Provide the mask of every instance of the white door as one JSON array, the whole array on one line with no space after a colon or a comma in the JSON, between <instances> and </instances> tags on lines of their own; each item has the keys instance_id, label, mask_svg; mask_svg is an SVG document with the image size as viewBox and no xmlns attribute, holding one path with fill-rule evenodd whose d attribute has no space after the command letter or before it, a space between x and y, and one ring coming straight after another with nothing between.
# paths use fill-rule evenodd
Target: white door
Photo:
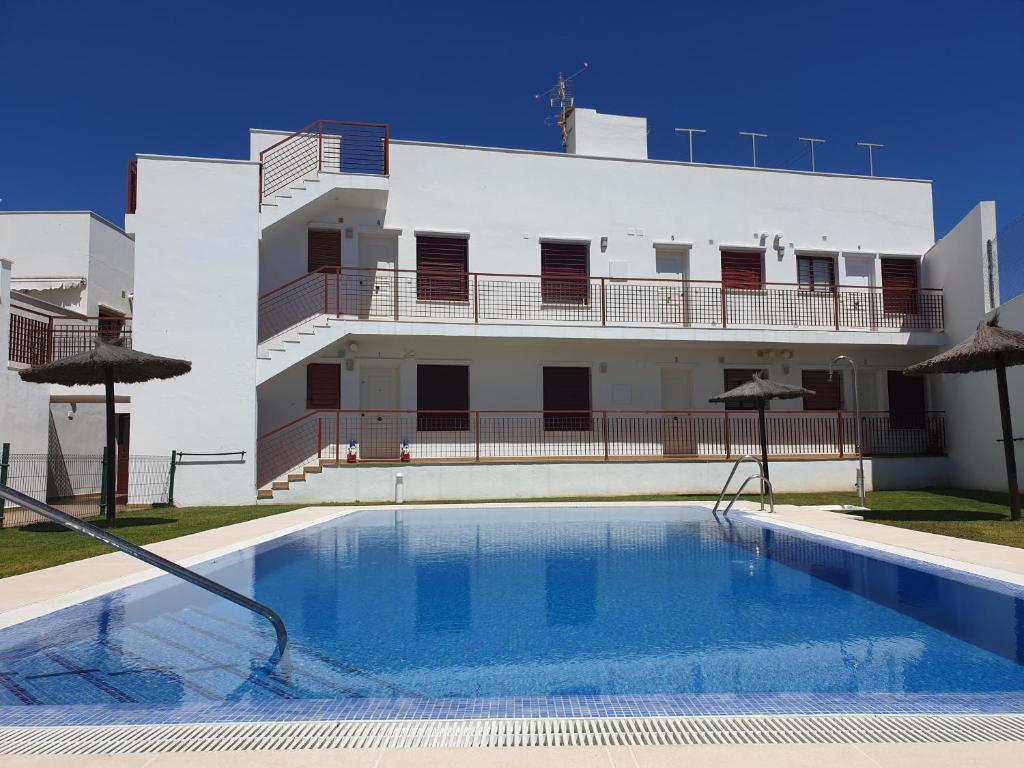
<instances>
[{"instance_id":1,"label":"white door","mask_svg":"<svg viewBox=\"0 0 1024 768\"><path fill-rule=\"evenodd\" d=\"M362 370L360 381L360 407L363 412L360 421L360 458L365 459L398 459L400 455L400 444L403 437L403 415L393 412L398 409L399 373L398 368L366 368Z\"/></svg>"},{"instance_id":2,"label":"white door","mask_svg":"<svg viewBox=\"0 0 1024 768\"><path fill-rule=\"evenodd\" d=\"M360 269L353 285L358 287L357 314L363 318L390 318L394 317L396 293L394 269L397 259L397 237L390 235L360 235L359 244Z\"/></svg>"},{"instance_id":3,"label":"white door","mask_svg":"<svg viewBox=\"0 0 1024 768\"><path fill-rule=\"evenodd\" d=\"M659 282L657 290L659 311L658 322L673 325L689 325L688 296L688 287L684 281L688 279L688 259L685 251L679 249L657 248L656 253L656 269L658 280L670 280L674 282Z\"/></svg>"},{"instance_id":4,"label":"white door","mask_svg":"<svg viewBox=\"0 0 1024 768\"><path fill-rule=\"evenodd\" d=\"M661 371L662 410L675 413L663 413L662 430L663 452L665 456L683 456L697 454L694 417L687 413L677 413L691 410L692 404L691 375L688 369L665 367Z\"/></svg>"}]
</instances>

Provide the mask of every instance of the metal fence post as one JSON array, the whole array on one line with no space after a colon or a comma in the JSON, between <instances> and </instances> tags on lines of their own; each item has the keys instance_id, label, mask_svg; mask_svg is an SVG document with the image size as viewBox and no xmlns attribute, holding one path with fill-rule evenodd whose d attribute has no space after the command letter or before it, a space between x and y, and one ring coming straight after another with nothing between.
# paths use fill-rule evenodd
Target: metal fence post
<instances>
[{"instance_id":1,"label":"metal fence post","mask_svg":"<svg viewBox=\"0 0 1024 768\"><path fill-rule=\"evenodd\" d=\"M10 444L5 442L0 449L0 485L7 486L7 480L10 451ZM6 501L0 497L0 529L2 529L4 520L4 512Z\"/></svg>"},{"instance_id":2,"label":"metal fence post","mask_svg":"<svg viewBox=\"0 0 1024 768\"><path fill-rule=\"evenodd\" d=\"M101 484L99 506L100 514L105 514L106 510L107 469L109 458L109 452L106 446L103 448L101 471Z\"/></svg>"},{"instance_id":3,"label":"metal fence post","mask_svg":"<svg viewBox=\"0 0 1024 768\"><path fill-rule=\"evenodd\" d=\"M169 473L169 479L167 505L173 506L174 502L174 488L176 468L177 458L177 452L172 449L171 456L171 461Z\"/></svg>"}]
</instances>

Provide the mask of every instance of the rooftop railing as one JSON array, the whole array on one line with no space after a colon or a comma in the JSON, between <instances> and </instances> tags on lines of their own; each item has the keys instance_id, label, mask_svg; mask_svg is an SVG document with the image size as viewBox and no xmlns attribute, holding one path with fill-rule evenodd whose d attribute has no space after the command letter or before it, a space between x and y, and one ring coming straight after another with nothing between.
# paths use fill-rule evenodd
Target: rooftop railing
<instances>
[{"instance_id":1,"label":"rooftop railing","mask_svg":"<svg viewBox=\"0 0 1024 768\"><path fill-rule=\"evenodd\" d=\"M9 344L9 361L37 366L96 348L97 340L131 347L131 317L90 317L56 316L18 305L11 305Z\"/></svg>"},{"instance_id":2,"label":"rooftop railing","mask_svg":"<svg viewBox=\"0 0 1024 768\"><path fill-rule=\"evenodd\" d=\"M426 411L404 410L314 410L257 438L257 482L259 487L316 462L346 462L349 441L357 440L359 461L398 462L403 441L408 440L411 460L478 462L493 461L587 460L726 459L760 451L756 412L736 411L598 410L576 411L507 410ZM855 414L849 412L773 410L766 415L769 453L777 457L845 457L857 455ZM945 453L944 413L940 412L875 412L860 414L865 456L941 455Z\"/></svg>"},{"instance_id":3,"label":"rooftop railing","mask_svg":"<svg viewBox=\"0 0 1024 768\"><path fill-rule=\"evenodd\" d=\"M942 290L837 285L812 289L801 284L765 283L759 288L734 288L715 281L650 278L576 278L484 273L444 273L410 270L332 267L305 274L259 297L259 339L263 341L319 315L371 320L572 325L695 328L775 328L866 331L938 331L944 327Z\"/></svg>"},{"instance_id":4,"label":"rooftop railing","mask_svg":"<svg viewBox=\"0 0 1024 768\"><path fill-rule=\"evenodd\" d=\"M304 177L321 172L335 172L380 175L389 175L389 128L386 124L319 120L275 143L260 153L260 203Z\"/></svg>"}]
</instances>

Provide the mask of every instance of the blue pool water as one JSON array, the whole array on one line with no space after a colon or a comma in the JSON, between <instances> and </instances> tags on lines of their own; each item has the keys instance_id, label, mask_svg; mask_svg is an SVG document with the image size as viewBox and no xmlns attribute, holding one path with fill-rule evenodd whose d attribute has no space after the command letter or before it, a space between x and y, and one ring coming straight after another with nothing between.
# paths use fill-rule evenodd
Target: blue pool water
<instances>
[{"instance_id":1,"label":"blue pool water","mask_svg":"<svg viewBox=\"0 0 1024 768\"><path fill-rule=\"evenodd\" d=\"M0 703L24 709L32 705L180 705L194 703L507 697L570 697L729 694L954 694L1024 692L1024 590L926 566L917 567L801 536L749 519L720 524L699 507L365 510L208 563L197 569L279 610L291 634L290 648L280 663L270 664L274 634L264 619L166 576L0 632Z\"/></svg>"}]
</instances>

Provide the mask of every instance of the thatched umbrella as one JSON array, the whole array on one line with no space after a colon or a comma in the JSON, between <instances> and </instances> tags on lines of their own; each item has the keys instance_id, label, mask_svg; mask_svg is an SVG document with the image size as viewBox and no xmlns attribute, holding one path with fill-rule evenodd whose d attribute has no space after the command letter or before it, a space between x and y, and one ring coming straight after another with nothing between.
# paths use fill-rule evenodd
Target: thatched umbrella
<instances>
[{"instance_id":1,"label":"thatched umbrella","mask_svg":"<svg viewBox=\"0 0 1024 768\"><path fill-rule=\"evenodd\" d=\"M919 375L943 373L969 373L994 370L996 375L1004 448L1012 520L1021 520L1021 503L1017 477L1013 433L1006 375L1006 367L1024 364L1024 332L1003 328L998 325L998 312L989 321L980 323L972 336L943 353L921 363L905 368L904 373L908 375Z\"/></svg>"},{"instance_id":2,"label":"thatched umbrella","mask_svg":"<svg viewBox=\"0 0 1024 768\"><path fill-rule=\"evenodd\" d=\"M27 382L67 385L71 386L104 384L105 388L106 424L105 510L107 524L113 524L115 517L115 466L114 453L115 431L115 410L114 383L138 383L156 379L166 379L185 374L191 370L191 362L148 354L98 339L95 348L75 355L21 371L19 375Z\"/></svg>"},{"instance_id":3,"label":"thatched umbrella","mask_svg":"<svg viewBox=\"0 0 1024 768\"><path fill-rule=\"evenodd\" d=\"M766 402L773 399L791 399L815 394L815 392L804 388L771 381L755 373L750 381L709 400L722 403L757 401L759 432L762 456L762 473L766 479L769 479L767 436L765 409Z\"/></svg>"}]
</instances>

